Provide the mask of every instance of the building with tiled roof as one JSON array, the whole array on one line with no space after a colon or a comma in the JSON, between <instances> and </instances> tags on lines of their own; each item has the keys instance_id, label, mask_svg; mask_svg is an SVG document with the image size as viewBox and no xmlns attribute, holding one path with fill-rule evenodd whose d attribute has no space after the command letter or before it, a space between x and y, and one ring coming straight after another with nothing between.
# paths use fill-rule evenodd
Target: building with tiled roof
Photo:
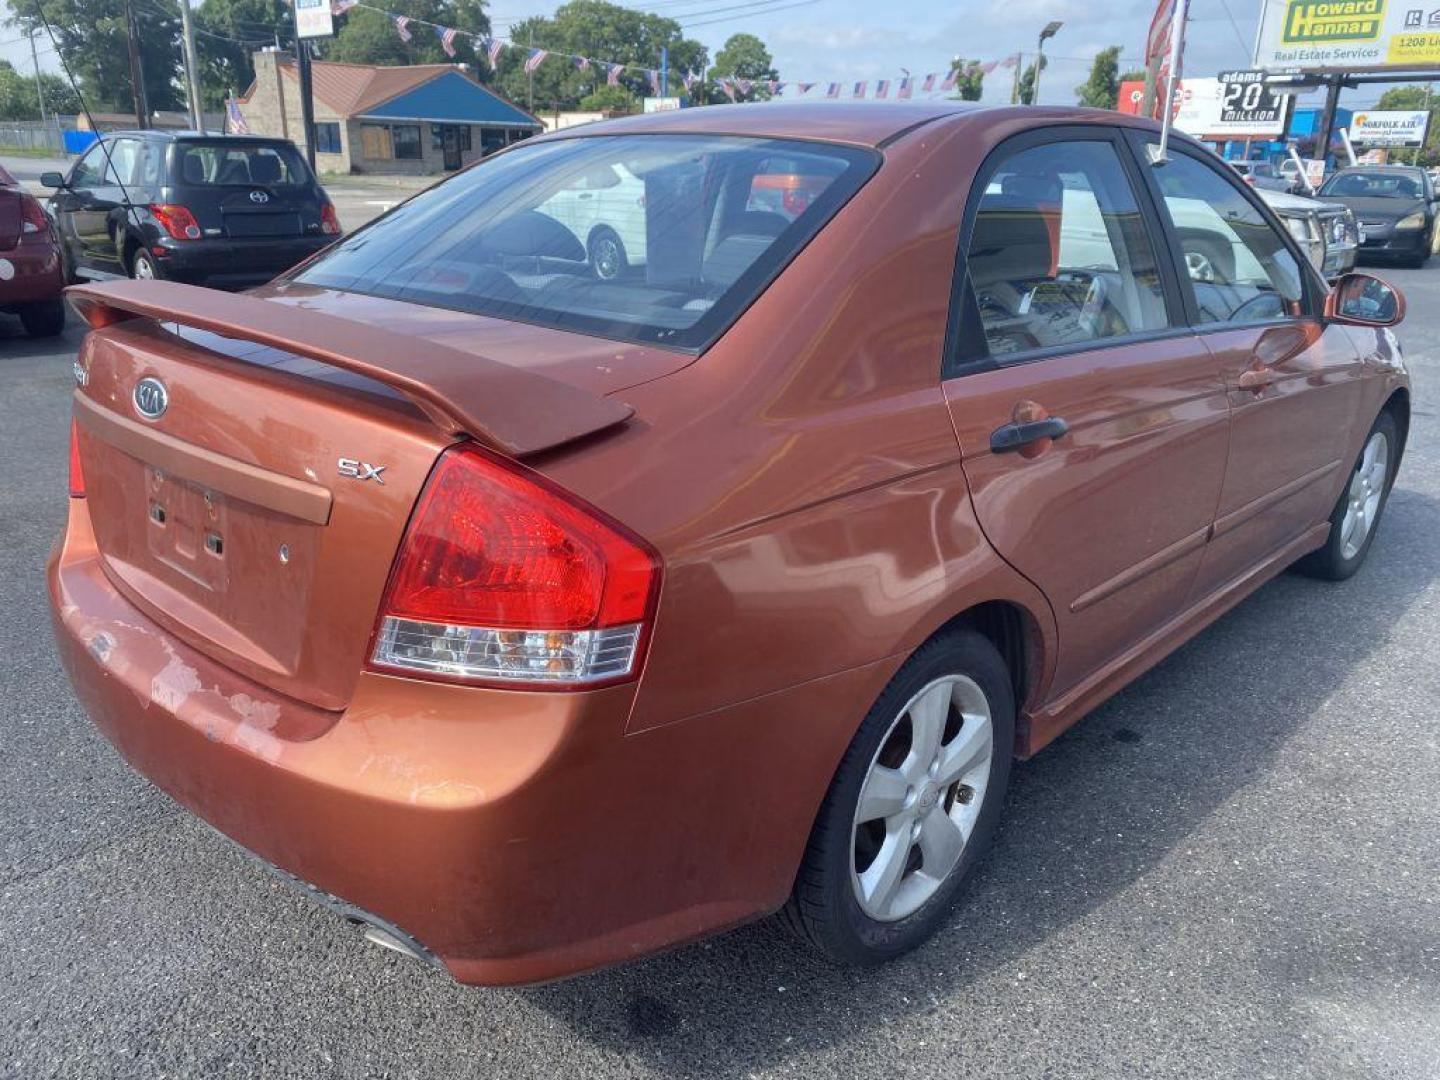
<instances>
[{"instance_id":1,"label":"building with tiled roof","mask_svg":"<svg viewBox=\"0 0 1440 1080\"><path fill-rule=\"evenodd\" d=\"M444 64L385 66L313 61L312 78L316 132L316 168L322 172L394 174L429 174L459 168L489 152L541 131L541 123L534 116L479 84L459 65ZM297 67L289 54L268 50L253 55L256 78L238 102L240 116L250 133L288 138L305 148Z\"/></svg>"}]
</instances>

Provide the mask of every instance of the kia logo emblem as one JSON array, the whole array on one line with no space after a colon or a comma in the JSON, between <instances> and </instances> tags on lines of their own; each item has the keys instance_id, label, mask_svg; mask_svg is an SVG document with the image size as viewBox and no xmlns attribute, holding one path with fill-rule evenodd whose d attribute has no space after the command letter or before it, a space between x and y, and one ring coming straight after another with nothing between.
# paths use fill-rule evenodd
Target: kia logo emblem
<instances>
[{"instance_id":1,"label":"kia logo emblem","mask_svg":"<svg viewBox=\"0 0 1440 1080\"><path fill-rule=\"evenodd\" d=\"M141 416L151 420L157 419L164 414L168 406L168 392L165 386L158 378L147 377L140 380L134 388L133 399L136 410Z\"/></svg>"},{"instance_id":2,"label":"kia logo emblem","mask_svg":"<svg viewBox=\"0 0 1440 1080\"><path fill-rule=\"evenodd\" d=\"M248 195L251 201L258 204L269 202L269 197L267 193L263 191L255 190Z\"/></svg>"}]
</instances>

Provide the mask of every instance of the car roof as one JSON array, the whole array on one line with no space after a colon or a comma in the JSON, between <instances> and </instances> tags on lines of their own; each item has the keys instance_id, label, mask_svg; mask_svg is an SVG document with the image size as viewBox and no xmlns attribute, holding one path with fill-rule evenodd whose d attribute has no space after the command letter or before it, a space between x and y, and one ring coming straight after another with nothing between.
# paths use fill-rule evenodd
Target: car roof
<instances>
[{"instance_id":1,"label":"car roof","mask_svg":"<svg viewBox=\"0 0 1440 1080\"><path fill-rule=\"evenodd\" d=\"M1048 122L1097 122L1126 127L1159 127L1152 121L1106 110L1074 107L1040 107L997 105L952 100L876 102L820 101L784 101L696 107L624 117L562 129L526 142L604 135L635 134L709 134L823 141L881 148L913 129L935 122L988 114L999 116L1029 113Z\"/></svg>"},{"instance_id":2,"label":"car roof","mask_svg":"<svg viewBox=\"0 0 1440 1080\"><path fill-rule=\"evenodd\" d=\"M193 130L174 130L134 129L101 132L101 138L107 139L121 137L151 139L171 141L193 141L279 144L294 145L290 140L278 137L251 135L238 135L214 132L206 133Z\"/></svg>"}]
</instances>

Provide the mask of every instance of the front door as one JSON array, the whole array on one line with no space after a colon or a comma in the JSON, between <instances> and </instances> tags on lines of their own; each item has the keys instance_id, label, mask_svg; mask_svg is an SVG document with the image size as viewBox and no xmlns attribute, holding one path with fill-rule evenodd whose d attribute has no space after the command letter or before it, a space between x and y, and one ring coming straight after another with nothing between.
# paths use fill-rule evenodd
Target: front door
<instances>
[{"instance_id":1,"label":"front door","mask_svg":"<svg viewBox=\"0 0 1440 1080\"><path fill-rule=\"evenodd\" d=\"M83 275L88 271L110 274L124 272L120 265L115 233L117 225L123 226L124 196L109 158L119 156L119 147L131 140L110 140L104 145L98 142L77 161L70 174L67 185L53 196L56 218L73 268Z\"/></svg>"},{"instance_id":2,"label":"front door","mask_svg":"<svg viewBox=\"0 0 1440 1080\"><path fill-rule=\"evenodd\" d=\"M1221 163L1179 146L1166 164L1151 170L1157 192L1175 233L1185 300L1198 334L1218 360L1231 405L1231 435L1226 477L1217 508L1214 535L1195 585L1196 598L1222 587L1327 518L1350 472L1352 451L1343 435L1361 428L1363 364L1347 332L1322 320L1323 294L1319 280Z\"/></svg>"},{"instance_id":3,"label":"front door","mask_svg":"<svg viewBox=\"0 0 1440 1080\"><path fill-rule=\"evenodd\" d=\"M1048 596L1057 623L1059 647L1049 698L1061 696L1182 611L1200 563L1223 480L1228 440L1227 398L1216 359L1185 325L1174 267L1158 256L1158 219L1147 199L1138 195L1139 169L1125 141L1113 132L1090 127L1060 141L1054 129L1011 140L987 160L967 210L967 275L958 297L962 312L947 359L945 390L977 516L992 546Z\"/></svg>"},{"instance_id":4,"label":"front door","mask_svg":"<svg viewBox=\"0 0 1440 1080\"><path fill-rule=\"evenodd\" d=\"M455 125L446 124L442 126L441 136L442 140L443 166L445 170L456 170L460 168L462 163L459 128Z\"/></svg>"}]
</instances>

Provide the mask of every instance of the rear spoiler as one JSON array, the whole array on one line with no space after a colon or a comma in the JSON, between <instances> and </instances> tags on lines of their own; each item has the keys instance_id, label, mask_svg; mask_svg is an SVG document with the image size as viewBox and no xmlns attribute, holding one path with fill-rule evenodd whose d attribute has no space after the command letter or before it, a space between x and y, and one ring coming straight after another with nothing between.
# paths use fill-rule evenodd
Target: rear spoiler
<instances>
[{"instance_id":1,"label":"rear spoiler","mask_svg":"<svg viewBox=\"0 0 1440 1080\"><path fill-rule=\"evenodd\" d=\"M212 332L225 337L263 344L374 379L399 391L448 434L465 434L506 455L520 456L555 447L626 421L634 408L552 378L447 346L299 306L171 282L146 280L72 286L66 290L70 303L93 329L140 316Z\"/></svg>"}]
</instances>

